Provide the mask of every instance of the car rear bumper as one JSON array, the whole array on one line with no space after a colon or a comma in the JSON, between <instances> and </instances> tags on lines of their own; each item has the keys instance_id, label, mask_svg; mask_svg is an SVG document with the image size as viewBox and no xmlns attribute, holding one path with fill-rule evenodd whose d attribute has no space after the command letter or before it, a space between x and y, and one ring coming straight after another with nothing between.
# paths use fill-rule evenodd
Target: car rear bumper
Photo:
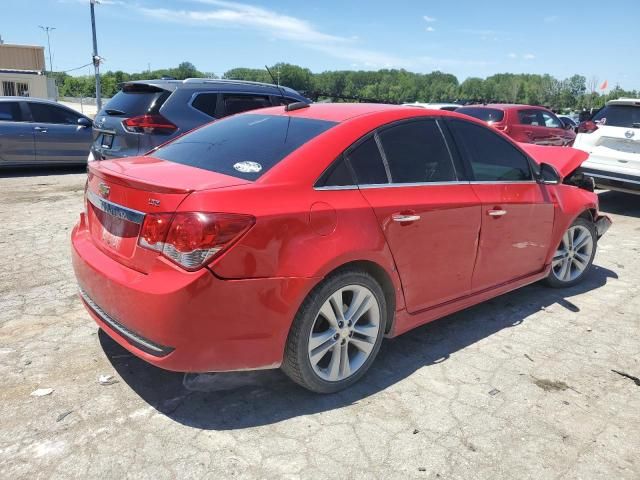
<instances>
[{"instance_id":1,"label":"car rear bumper","mask_svg":"<svg viewBox=\"0 0 640 480\"><path fill-rule=\"evenodd\" d=\"M594 168L588 165L583 164L581 170L584 174L593 178L598 187L603 188L623 191L640 194L640 171L637 175L632 174Z\"/></svg>"},{"instance_id":2,"label":"car rear bumper","mask_svg":"<svg viewBox=\"0 0 640 480\"><path fill-rule=\"evenodd\" d=\"M169 370L185 372L208 372L276 368L281 364L286 340L291 323L302 300L315 283L315 278L274 278L231 280L219 279L207 268L194 272L185 272L161 258L148 274L140 273L117 262L95 247L82 219L72 232L72 262L79 286L81 299L94 320L108 335L133 354L154 365Z\"/></svg>"}]
</instances>

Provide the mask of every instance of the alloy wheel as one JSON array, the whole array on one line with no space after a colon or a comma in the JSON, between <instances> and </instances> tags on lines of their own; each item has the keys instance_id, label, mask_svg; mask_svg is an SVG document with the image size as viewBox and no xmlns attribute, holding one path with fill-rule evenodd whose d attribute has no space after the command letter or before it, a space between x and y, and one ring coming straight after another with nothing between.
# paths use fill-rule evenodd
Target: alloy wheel
<instances>
[{"instance_id":1,"label":"alloy wheel","mask_svg":"<svg viewBox=\"0 0 640 480\"><path fill-rule=\"evenodd\" d=\"M329 296L320 309L314 321L309 338L308 347L308 357L315 373L325 381L336 382L346 379L357 372L370 356L374 348L380 327L380 307L373 292L366 287L359 285L348 285L339 289Z\"/></svg>"},{"instance_id":2,"label":"alloy wheel","mask_svg":"<svg viewBox=\"0 0 640 480\"><path fill-rule=\"evenodd\" d=\"M555 277L562 282L570 282L576 279L587 269L593 253L594 243L593 237L591 233L585 226L579 225L574 225L567 230L563 236L559 246L552 260L552 270Z\"/></svg>"}]
</instances>

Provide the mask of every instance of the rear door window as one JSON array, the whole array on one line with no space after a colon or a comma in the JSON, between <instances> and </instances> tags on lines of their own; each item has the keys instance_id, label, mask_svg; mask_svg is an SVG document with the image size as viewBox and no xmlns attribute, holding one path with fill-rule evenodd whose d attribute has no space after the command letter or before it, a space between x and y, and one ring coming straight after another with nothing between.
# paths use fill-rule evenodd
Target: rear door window
<instances>
[{"instance_id":1,"label":"rear door window","mask_svg":"<svg viewBox=\"0 0 640 480\"><path fill-rule=\"evenodd\" d=\"M297 117L251 114L223 119L209 124L183 136L151 153L153 157L249 180L256 180L296 149L334 126L335 122Z\"/></svg>"},{"instance_id":2,"label":"rear door window","mask_svg":"<svg viewBox=\"0 0 640 480\"><path fill-rule=\"evenodd\" d=\"M18 122L22 121L22 115L19 103L17 102L0 102L0 121L9 121Z\"/></svg>"},{"instance_id":3,"label":"rear door window","mask_svg":"<svg viewBox=\"0 0 640 480\"><path fill-rule=\"evenodd\" d=\"M379 148L373 135L372 135L348 151L346 156L352 167L359 185L366 185L389 184L389 179Z\"/></svg>"},{"instance_id":4,"label":"rear door window","mask_svg":"<svg viewBox=\"0 0 640 480\"><path fill-rule=\"evenodd\" d=\"M543 120L543 125L550 128L562 128L563 125L561 121L554 115L548 112L542 111L540 113Z\"/></svg>"},{"instance_id":5,"label":"rear door window","mask_svg":"<svg viewBox=\"0 0 640 480\"><path fill-rule=\"evenodd\" d=\"M345 159L342 156L333 163L321 177L315 186L322 187L351 186L355 184L353 177Z\"/></svg>"},{"instance_id":6,"label":"rear door window","mask_svg":"<svg viewBox=\"0 0 640 480\"><path fill-rule=\"evenodd\" d=\"M231 115L251 110L272 106L269 96L263 95L239 94L223 94L224 114L227 115Z\"/></svg>"},{"instance_id":7,"label":"rear door window","mask_svg":"<svg viewBox=\"0 0 640 480\"><path fill-rule=\"evenodd\" d=\"M528 109L524 110L518 110L518 117L520 125L539 126L544 126L544 120L541 114L541 111L536 109Z\"/></svg>"},{"instance_id":8,"label":"rear door window","mask_svg":"<svg viewBox=\"0 0 640 480\"><path fill-rule=\"evenodd\" d=\"M528 158L516 147L489 128L471 123L453 119L449 124L456 142L460 149L471 165L474 181L491 182L518 181L527 181L532 180L532 173Z\"/></svg>"},{"instance_id":9,"label":"rear door window","mask_svg":"<svg viewBox=\"0 0 640 480\"><path fill-rule=\"evenodd\" d=\"M483 121L490 122L501 122L504 118L504 112L498 109L481 107L463 107L456 110L456 113L460 113L468 115Z\"/></svg>"},{"instance_id":10,"label":"rear door window","mask_svg":"<svg viewBox=\"0 0 640 480\"><path fill-rule=\"evenodd\" d=\"M34 122L40 123L61 124L76 124L80 115L64 108L42 103L28 102L28 104Z\"/></svg>"},{"instance_id":11,"label":"rear door window","mask_svg":"<svg viewBox=\"0 0 640 480\"><path fill-rule=\"evenodd\" d=\"M192 107L213 118L217 118L221 115L217 115L217 111L218 93L201 93L196 95L194 99L191 103Z\"/></svg>"},{"instance_id":12,"label":"rear door window","mask_svg":"<svg viewBox=\"0 0 640 480\"><path fill-rule=\"evenodd\" d=\"M435 120L422 120L402 123L398 125L386 128L379 132L379 136L384 154L388 164L392 183L417 183L455 181L456 176L449 151L442 134Z\"/></svg>"},{"instance_id":13,"label":"rear door window","mask_svg":"<svg viewBox=\"0 0 640 480\"><path fill-rule=\"evenodd\" d=\"M640 128L640 106L628 105L607 105L594 116L592 120L603 125L628 128Z\"/></svg>"}]
</instances>

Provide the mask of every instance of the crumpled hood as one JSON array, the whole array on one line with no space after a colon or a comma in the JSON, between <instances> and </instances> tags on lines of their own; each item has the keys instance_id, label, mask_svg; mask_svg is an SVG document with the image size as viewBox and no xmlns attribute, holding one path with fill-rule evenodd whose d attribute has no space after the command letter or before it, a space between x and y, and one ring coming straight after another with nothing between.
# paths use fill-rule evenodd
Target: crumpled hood
<instances>
[{"instance_id":1,"label":"crumpled hood","mask_svg":"<svg viewBox=\"0 0 640 480\"><path fill-rule=\"evenodd\" d=\"M538 164L545 163L549 164L555 167L560 174L562 178L566 177L578 168L589 156L589 154L581 150L569 147L544 146L531 144L519 143L519 146L529 154Z\"/></svg>"}]
</instances>

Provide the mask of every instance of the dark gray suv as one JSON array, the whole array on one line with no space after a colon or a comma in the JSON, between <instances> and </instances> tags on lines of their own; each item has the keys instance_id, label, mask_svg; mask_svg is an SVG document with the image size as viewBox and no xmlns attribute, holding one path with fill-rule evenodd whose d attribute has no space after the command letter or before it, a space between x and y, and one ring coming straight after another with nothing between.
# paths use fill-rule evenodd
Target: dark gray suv
<instances>
[{"instance_id":1,"label":"dark gray suv","mask_svg":"<svg viewBox=\"0 0 640 480\"><path fill-rule=\"evenodd\" d=\"M298 102L310 102L293 89L263 83L229 80L191 78L184 80L151 80L126 82L119 91L96 116L94 123L94 139L91 151L95 160L99 160L144 154L155 147L187 131L219 118L249 110Z\"/></svg>"}]
</instances>

